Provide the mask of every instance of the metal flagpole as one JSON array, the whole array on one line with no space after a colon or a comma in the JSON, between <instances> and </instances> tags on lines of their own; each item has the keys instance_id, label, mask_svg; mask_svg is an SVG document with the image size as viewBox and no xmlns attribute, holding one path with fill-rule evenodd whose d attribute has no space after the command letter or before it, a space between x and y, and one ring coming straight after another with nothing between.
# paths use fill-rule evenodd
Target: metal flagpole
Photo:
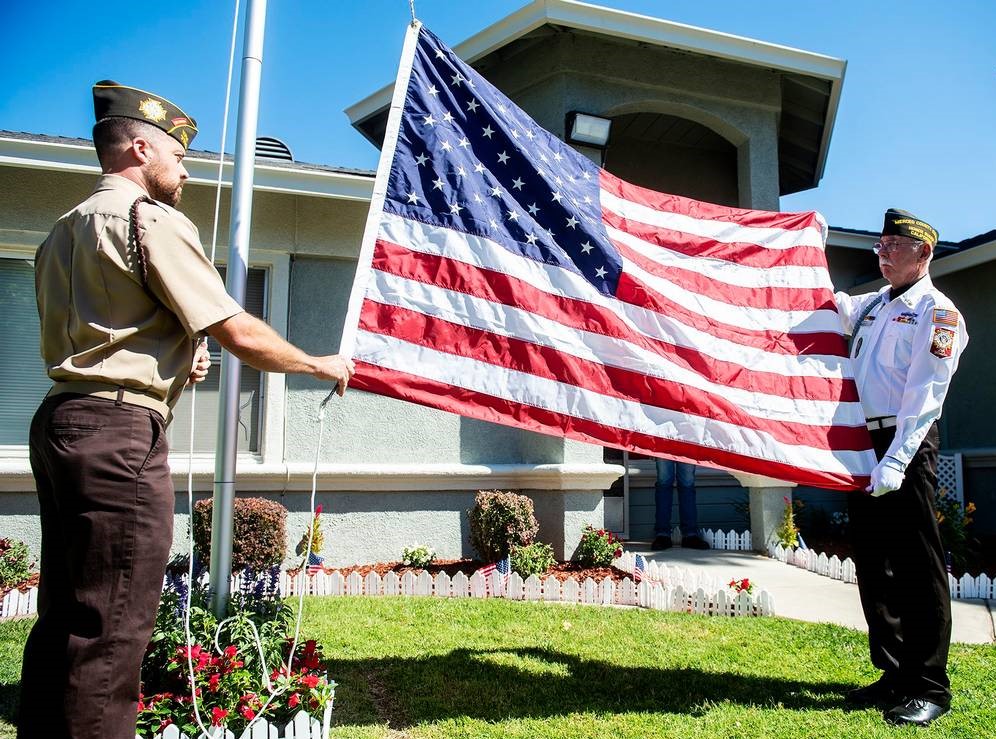
<instances>
[{"instance_id":1,"label":"metal flagpole","mask_svg":"<svg viewBox=\"0 0 996 739\"><path fill-rule=\"evenodd\" d=\"M266 0L248 0L246 15L238 113L230 225L230 242L227 269L226 288L235 300L244 305L247 276L255 152L266 7ZM210 594L212 611L219 619L225 615L230 594L231 565L241 363L239 358L223 350L220 373L220 411L218 425L213 500L210 568Z\"/></svg>"}]
</instances>

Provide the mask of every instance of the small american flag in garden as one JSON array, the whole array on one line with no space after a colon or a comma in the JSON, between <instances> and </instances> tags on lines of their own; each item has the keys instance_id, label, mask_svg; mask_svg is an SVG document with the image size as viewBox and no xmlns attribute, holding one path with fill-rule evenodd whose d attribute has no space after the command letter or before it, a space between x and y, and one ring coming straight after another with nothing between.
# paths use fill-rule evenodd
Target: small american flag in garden
<instances>
[{"instance_id":1,"label":"small american flag in garden","mask_svg":"<svg viewBox=\"0 0 996 739\"><path fill-rule=\"evenodd\" d=\"M323 558L319 555L313 552L309 552L307 567L307 572L309 575L313 575L323 571Z\"/></svg>"},{"instance_id":2,"label":"small american flag in garden","mask_svg":"<svg viewBox=\"0 0 996 739\"><path fill-rule=\"evenodd\" d=\"M633 575L634 577L634 582L639 583L644 579L647 565L645 558L641 554L636 554L635 559Z\"/></svg>"},{"instance_id":3,"label":"small american flag in garden","mask_svg":"<svg viewBox=\"0 0 996 739\"><path fill-rule=\"evenodd\" d=\"M835 303L824 251L826 224L818 213L774 213L713 205L633 186L602 169L544 129L417 22L406 39L340 349L355 360L357 388L496 423L803 484L840 489L864 488L876 463Z\"/></svg>"},{"instance_id":4,"label":"small american flag in garden","mask_svg":"<svg viewBox=\"0 0 996 739\"><path fill-rule=\"evenodd\" d=\"M510 555L505 558L495 563L488 564L476 571L485 577L486 586L490 592L491 585L491 573L498 572L500 576L501 592L506 592L511 571Z\"/></svg>"}]
</instances>

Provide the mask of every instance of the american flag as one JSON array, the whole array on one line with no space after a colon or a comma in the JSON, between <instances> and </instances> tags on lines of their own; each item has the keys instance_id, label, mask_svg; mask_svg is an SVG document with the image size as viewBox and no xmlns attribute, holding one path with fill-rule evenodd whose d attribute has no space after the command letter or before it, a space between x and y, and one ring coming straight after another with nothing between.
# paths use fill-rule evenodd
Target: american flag
<instances>
[{"instance_id":1,"label":"american flag","mask_svg":"<svg viewBox=\"0 0 996 739\"><path fill-rule=\"evenodd\" d=\"M340 351L356 359L355 387L475 418L642 453L830 488L864 487L876 462L855 386L825 260L826 225L817 213L783 214L724 207L646 190L614 177L546 131L417 23L406 40Z\"/></svg>"},{"instance_id":2,"label":"american flag","mask_svg":"<svg viewBox=\"0 0 996 739\"><path fill-rule=\"evenodd\" d=\"M634 578L634 582L639 583L644 579L646 570L646 559L641 555L636 553L635 558L633 574Z\"/></svg>"},{"instance_id":3,"label":"american flag","mask_svg":"<svg viewBox=\"0 0 996 739\"><path fill-rule=\"evenodd\" d=\"M509 578L511 571L510 554L503 559L495 563L491 563L480 568L477 572L485 577L486 586L489 592L491 587L491 573L498 572L501 576L501 592L507 592ZM498 595L497 591L494 595Z\"/></svg>"},{"instance_id":4,"label":"american flag","mask_svg":"<svg viewBox=\"0 0 996 739\"><path fill-rule=\"evenodd\" d=\"M309 552L307 567L307 575L313 575L323 571L323 558L319 555L313 552Z\"/></svg>"}]
</instances>

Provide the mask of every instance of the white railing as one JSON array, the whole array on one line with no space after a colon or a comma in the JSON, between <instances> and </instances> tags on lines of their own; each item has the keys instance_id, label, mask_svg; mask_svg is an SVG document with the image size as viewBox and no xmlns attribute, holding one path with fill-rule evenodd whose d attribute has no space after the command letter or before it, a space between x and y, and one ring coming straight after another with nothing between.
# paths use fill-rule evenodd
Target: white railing
<instances>
[{"instance_id":1,"label":"white railing","mask_svg":"<svg viewBox=\"0 0 996 739\"><path fill-rule=\"evenodd\" d=\"M857 583L855 565L851 558L840 559L835 555L828 558L825 553L818 553L810 549L786 549L777 544L768 546L769 556L782 562L848 583ZM966 573L960 579L948 574L949 593L953 599L996 599L996 584L990 576L982 574L974 578Z\"/></svg>"},{"instance_id":2,"label":"white railing","mask_svg":"<svg viewBox=\"0 0 996 739\"><path fill-rule=\"evenodd\" d=\"M37 614L37 607L38 587L32 587L23 592L15 588L7 592L0 604L0 621Z\"/></svg>"}]
</instances>

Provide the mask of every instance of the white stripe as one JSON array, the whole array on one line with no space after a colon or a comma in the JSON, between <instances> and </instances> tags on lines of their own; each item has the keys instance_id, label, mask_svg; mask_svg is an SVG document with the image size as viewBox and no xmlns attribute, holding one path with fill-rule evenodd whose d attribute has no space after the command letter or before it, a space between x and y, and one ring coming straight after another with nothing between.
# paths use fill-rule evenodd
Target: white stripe
<instances>
[{"instance_id":1,"label":"white stripe","mask_svg":"<svg viewBox=\"0 0 996 739\"><path fill-rule=\"evenodd\" d=\"M368 299L378 303L400 307L454 323L547 347L588 361L690 386L729 401L756 418L773 421L788 421L817 426L841 425L864 426L865 418L861 403L796 399L750 391L715 383L682 365L631 342L588 331L577 330L518 307L513 307L375 270L368 291Z\"/></svg>"},{"instance_id":2,"label":"white stripe","mask_svg":"<svg viewBox=\"0 0 996 739\"><path fill-rule=\"evenodd\" d=\"M799 246L824 247L821 229L812 227L799 230L746 226L726 221L694 218L686 215L657 210L648 206L623 199L605 190L600 188L600 202L603 208L621 217L654 226L714 240L721 243L750 243L776 250L784 250Z\"/></svg>"},{"instance_id":3,"label":"white stripe","mask_svg":"<svg viewBox=\"0 0 996 739\"><path fill-rule=\"evenodd\" d=\"M648 242L622 230L603 223L610 238L625 245L648 260L663 267L681 269L695 272L712 280L739 287L768 288L824 289L833 290L827 268L814 266L754 267L716 258L690 255Z\"/></svg>"},{"instance_id":4,"label":"white stripe","mask_svg":"<svg viewBox=\"0 0 996 739\"><path fill-rule=\"evenodd\" d=\"M834 310L795 311L732 305L686 288L662 277L650 273L637 264L623 256L623 269L660 295L692 312L708 316L726 325L754 329L761 326L780 333L802 332L809 333L841 333L840 315Z\"/></svg>"},{"instance_id":5,"label":"white stripe","mask_svg":"<svg viewBox=\"0 0 996 739\"><path fill-rule=\"evenodd\" d=\"M830 451L799 445L788 445L777 442L768 434L721 421L712 420L611 397L571 385L508 369L477 360L440 352L383 335L360 330L357 339L357 359L385 368L418 375L436 381L581 419L609 425L625 430L662 438L689 442L705 447L837 475L868 475L876 463L874 452Z\"/></svg>"},{"instance_id":6,"label":"white stripe","mask_svg":"<svg viewBox=\"0 0 996 739\"><path fill-rule=\"evenodd\" d=\"M413 221L385 213L381 226L381 238L416 252L449 258L477 267L497 271L522 280L548 294L581 300L609 311L618 316L631 331L693 349L714 358L736 363L762 371L791 376L851 377L851 366L848 358L825 355L788 355L769 352L716 337L707 332L688 325L673 317L611 298L599 292L581 276L568 270L517 256L491 240Z\"/></svg>"}]
</instances>

